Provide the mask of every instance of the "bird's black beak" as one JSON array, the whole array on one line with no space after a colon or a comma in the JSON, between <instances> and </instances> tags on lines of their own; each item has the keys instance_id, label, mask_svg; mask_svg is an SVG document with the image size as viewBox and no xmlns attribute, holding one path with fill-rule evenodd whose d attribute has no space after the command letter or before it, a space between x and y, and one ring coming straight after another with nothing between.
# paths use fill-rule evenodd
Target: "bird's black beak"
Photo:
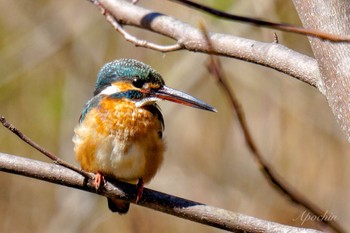
<instances>
[{"instance_id":1,"label":"bird's black beak","mask_svg":"<svg viewBox=\"0 0 350 233\"><path fill-rule=\"evenodd\" d=\"M171 101L177 103L196 108L209 111L216 112L218 111L213 107L198 99L180 91L170 88L164 85L153 93L154 96L160 99Z\"/></svg>"}]
</instances>

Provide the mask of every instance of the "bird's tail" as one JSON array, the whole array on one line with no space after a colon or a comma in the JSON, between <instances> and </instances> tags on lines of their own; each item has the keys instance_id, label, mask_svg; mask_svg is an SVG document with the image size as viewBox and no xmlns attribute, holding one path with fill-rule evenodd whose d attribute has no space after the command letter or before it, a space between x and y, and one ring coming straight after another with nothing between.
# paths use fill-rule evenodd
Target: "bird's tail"
<instances>
[{"instance_id":1,"label":"bird's tail","mask_svg":"<svg viewBox=\"0 0 350 233\"><path fill-rule=\"evenodd\" d=\"M111 211L115 213L117 212L117 213L121 214L125 214L127 213L129 209L130 203L119 199L115 199L107 198L108 200L108 206Z\"/></svg>"}]
</instances>

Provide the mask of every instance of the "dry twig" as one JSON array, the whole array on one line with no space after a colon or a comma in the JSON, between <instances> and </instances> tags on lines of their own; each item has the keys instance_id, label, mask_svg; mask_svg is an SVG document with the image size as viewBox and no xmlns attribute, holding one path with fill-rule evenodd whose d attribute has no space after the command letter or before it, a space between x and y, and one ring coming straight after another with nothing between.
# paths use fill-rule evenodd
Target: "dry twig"
<instances>
[{"instance_id":1,"label":"dry twig","mask_svg":"<svg viewBox=\"0 0 350 233\"><path fill-rule=\"evenodd\" d=\"M146 41L147 40L141 40L127 32L128 31L124 30L122 25L98 2L95 2L95 6L96 5L100 8L101 12L106 18L107 21L112 25L114 29L122 35L125 39L127 41L135 45L135 46L144 47L155 50L155 51L164 52L170 52L180 50L184 47L179 42L172 45L160 45Z\"/></svg>"},{"instance_id":2,"label":"dry twig","mask_svg":"<svg viewBox=\"0 0 350 233\"><path fill-rule=\"evenodd\" d=\"M221 11L189 0L169 0L171 1L179 3L184 5L210 14L219 17L223 19L245 23L251 24L259 27L263 27L270 28L282 31L294 33L303 35L317 38L328 41L335 42L350 42L350 37L346 36L336 35L324 32L318 30L308 29L302 27L298 27L293 25L278 23L271 22L248 17L246 17L230 14L226 12Z\"/></svg>"}]
</instances>

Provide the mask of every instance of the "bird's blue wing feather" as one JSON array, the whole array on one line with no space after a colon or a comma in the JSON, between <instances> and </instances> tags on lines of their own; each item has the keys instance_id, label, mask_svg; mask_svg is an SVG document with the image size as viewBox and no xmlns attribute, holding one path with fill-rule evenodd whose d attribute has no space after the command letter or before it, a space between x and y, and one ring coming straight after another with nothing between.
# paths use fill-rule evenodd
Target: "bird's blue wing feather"
<instances>
[{"instance_id":1,"label":"bird's blue wing feather","mask_svg":"<svg viewBox=\"0 0 350 233\"><path fill-rule=\"evenodd\" d=\"M98 106L102 98L102 97L98 95L99 96L95 96L87 102L83 110L79 119L79 121L80 123L84 121L86 114L92 109Z\"/></svg>"}]
</instances>

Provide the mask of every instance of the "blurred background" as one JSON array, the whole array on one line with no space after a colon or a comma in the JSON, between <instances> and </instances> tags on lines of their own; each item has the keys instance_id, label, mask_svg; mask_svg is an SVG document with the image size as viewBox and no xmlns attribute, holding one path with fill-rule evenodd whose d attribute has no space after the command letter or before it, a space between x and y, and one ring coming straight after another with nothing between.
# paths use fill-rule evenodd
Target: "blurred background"
<instances>
[{"instance_id":1,"label":"blurred background","mask_svg":"<svg viewBox=\"0 0 350 233\"><path fill-rule=\"evenodd\" d=\"M218 113L209 113L167 102L160 103L165 118L167 150L161 171L147 187L174 195L260 218L294 226L317 227L317 221L302 222L300 218L305 210L295 205L270 186L261 173L246 145L236 118L225 96L205 68L208 57L204 54L181 51L164 54L146 49L134 47L113 30L96 7L87 1L52 0L30 1L25 0L9 1L1 0L0 15L0 113L39 144L68 161L77 165L73 152L72 136L85 102L92 96L97 73L103 64L114 59L126 57L140 60L150 65L160 72L168 86L187 92L218 108ZM332 214L341 225L350 231L350 203L347 199L350 195L350 147L334 118L325 99L316 89L273 70L233 59L221 58L225 73L243 108L252 134L264 157L285 180L317 205ZM132 205L128 215L122 216L109 212L105 198L80 191L28 178L0 172L0 232L209 232L222 232L217 229L191 222L138 206ZM206 22L209 30L253 39L270 43L273 39L273 31L236 23L221 21L170 2L158 0L139 1L139 5L173 16L195 26L202 20ZM219 1L203 0L199 2L231 13L300 25L298 18L291 1L279 0L250 1L244 0ZM0 152L51 162L47 158L31 148L4 128L0 128ZM312 55L306 38L296 35L277 32L280 43L307 55ZM171 40L135 28L126 28L139 38L162 44L172 44Z\"/></svg>"}]
</instances>

